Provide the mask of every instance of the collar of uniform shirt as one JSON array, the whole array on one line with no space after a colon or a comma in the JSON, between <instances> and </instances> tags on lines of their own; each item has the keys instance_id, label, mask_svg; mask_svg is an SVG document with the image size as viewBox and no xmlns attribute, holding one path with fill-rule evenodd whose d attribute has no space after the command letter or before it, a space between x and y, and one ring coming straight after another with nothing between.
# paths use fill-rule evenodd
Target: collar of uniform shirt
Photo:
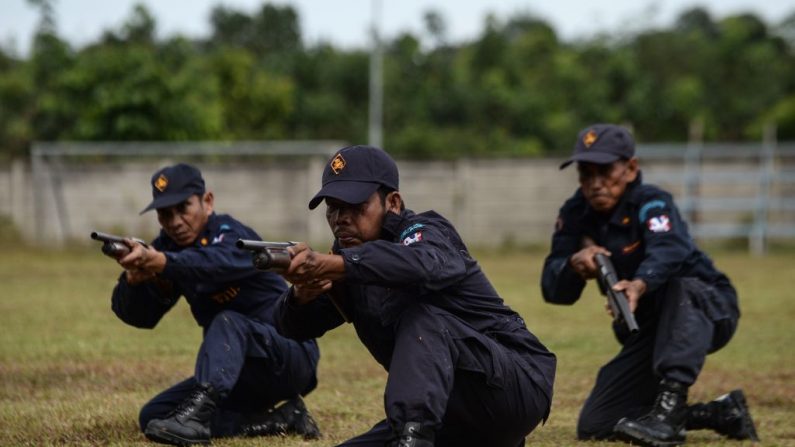
<instances>
[{"instance_id":1,"label":"collar of uniform shirt","mask_svg":"<svg viewBox=\"0 0 795 447\"><path fill-rule=\"evenodd\" d=\"M392 241L396 240L400 234L402 230L407 224L407 219L412 213L408 210L404 210L399 215L391 212L388 212L382 225L382 238Z\"/></svg>"}]
</instances>

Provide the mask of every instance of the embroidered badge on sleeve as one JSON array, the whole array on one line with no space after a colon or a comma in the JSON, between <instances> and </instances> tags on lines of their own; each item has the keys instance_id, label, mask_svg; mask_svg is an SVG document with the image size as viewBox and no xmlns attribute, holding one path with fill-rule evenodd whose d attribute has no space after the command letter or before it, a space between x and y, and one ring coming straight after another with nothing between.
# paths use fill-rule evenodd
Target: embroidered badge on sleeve
<instances>
[{"instance_id":1,"label":"embroidered badge on sleeve","mask_svg":"<svg viewBox=\"0 0 795 447\"><path fill-rule=\"evenodd\" d=\"M647 224L650 231L656 233L660 233L667 232L671 230L671 225L670 220L668 216L663 214L658 216L653 217L648 220Z\"/></svg>"},{"instance_id":2,"label":"embroidered badge on sleeve","mask_svg":"<svg viewBox=\"0 0 795 447\"><path fill-rule=\"evenodd\" d=\"M402 244L405 246L407 246L417 242L420 242L422 239L422 233L418 231L412 235L407 237L403 239Z\"/></svg>"}]
</instances>

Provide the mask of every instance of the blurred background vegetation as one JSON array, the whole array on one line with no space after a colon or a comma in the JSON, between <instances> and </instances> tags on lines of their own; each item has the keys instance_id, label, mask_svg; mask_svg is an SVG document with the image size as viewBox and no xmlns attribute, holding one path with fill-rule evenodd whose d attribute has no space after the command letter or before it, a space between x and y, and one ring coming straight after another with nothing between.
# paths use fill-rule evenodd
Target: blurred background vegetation
<instances>
[{"instance_id":1,"label":"blurred background vegetation","mask_svg":"<svg viewBox=\"0 0 795 447\"><path fill-rule=\"evenodd\" d=\"M474 41L449 42L444 17L431 10L424 15L425 31L419 35L402 34L384 43L384 146L397 157L430 158L530 156L569 151L578 129L592 122L617 122L632 126L640 141L686 141L691 124L698 123L706 141L759 140L765 123L776 123L779 139L795 139L795 11L779 23L768 23L751 13L715 18L706 9L683 10L671 28L629 32L620 30L579 41L562 41L549 23L527 14L500 19L488 16ZM26 155L32 141L84 140L91 141L150 141L328 139L363 142L367 139L369 55L367 49L341 49L329 44L304 45L296 9L267 3L253 12L218 6L211 12L211 35L199 39L157 38L157 19L142 5L135 6L119 29L109 29L96 41L77 49L59 35L51 0L28 0L41 16L30 54L23 56L0 46L0 160Z\"/></svg>"}]
</instances>

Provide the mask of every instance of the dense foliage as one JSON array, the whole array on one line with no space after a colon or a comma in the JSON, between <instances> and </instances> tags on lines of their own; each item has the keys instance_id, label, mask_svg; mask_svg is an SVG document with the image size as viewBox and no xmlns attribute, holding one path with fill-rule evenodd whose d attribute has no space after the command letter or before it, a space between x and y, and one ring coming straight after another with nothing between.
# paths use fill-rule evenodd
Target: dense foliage
<instances>
[{"instance_id":1,"label":"dense foliage","mask_svg":"<svg viewBox=\"0 0 795 447\"><path fill-rule=\"evenodd\" d=\"M426 32L421 35L404 34L384 43L384 145L397 156L432 158L529 155L569 149L576 131L589 123L606 121L630 124L641 141L683 141L695 122L707 140L741 141L759 138L766 122L776 123L780 139L795 139L795 13L780 23L768 24L755 15L743 14L717 19L699 8L683 12L670 28L627 33L619 31L575 42L563 42L547 22L525 14L501 20L489 16L475 41L451 43L446 40L444 18L431 10L424 18ZM265 3L252 13L219 6L211 13L211 35L194 41L181 37L158 39L156 19L144 6L136 6L120 29L110 30L92 44L76 49L59 36L50 0L30 0L41 12L41 21L29 56L22 57L0 47L0 154L23 155L33 140L170 140L338 139L353 142L367 141L369 58L367 49L340 49L323 42L308 46L302 40L298 14L292 7Z\"/></svg>"}]
</instances>

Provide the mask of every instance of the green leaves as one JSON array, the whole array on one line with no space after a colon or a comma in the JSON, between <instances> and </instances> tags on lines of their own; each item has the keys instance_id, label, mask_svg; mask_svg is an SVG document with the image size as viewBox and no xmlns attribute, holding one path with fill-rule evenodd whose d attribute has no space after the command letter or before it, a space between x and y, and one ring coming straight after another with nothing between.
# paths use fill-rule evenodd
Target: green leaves
<instances>
[{"instance_id":1,"label":"green leaves","mask_svg":"<svg viewBox=\"0 0 795 447\"><path fill-rule=\"evenodd\" d=\"M750 13L715 20L705 9L684 10L671 28L599 36L576 42L562 42L549 22L526 13L504 19L486 16L481 34L471 42L450 43L446 36L447 22L437 11L424 14L425 31L418 35L405 32L384 43L384 146L397 157L439 158L537 155L555 151L568 152L579 129L593 122L618 122L632 125L639 141L685 141L691 122L702 121L707 140L757 139L767 121L777 122L780 137L795 138L795 46L795 14L772 26ZM210 17L211 35L195 41L180 36L158 41L156 18L142 5L135 6L118 30L108 30L97 42L76 50L59 37L50 1L36 0L42 20L30 57L22 60L0 51L0 152L20 155L32 140L167 140L336 139L362 144L367 136L370 53L361 49L339 49L325 43L304 46L297 12L291 7L266 4L251 12L218 6Z\"/></svg>"}]
</instances>

